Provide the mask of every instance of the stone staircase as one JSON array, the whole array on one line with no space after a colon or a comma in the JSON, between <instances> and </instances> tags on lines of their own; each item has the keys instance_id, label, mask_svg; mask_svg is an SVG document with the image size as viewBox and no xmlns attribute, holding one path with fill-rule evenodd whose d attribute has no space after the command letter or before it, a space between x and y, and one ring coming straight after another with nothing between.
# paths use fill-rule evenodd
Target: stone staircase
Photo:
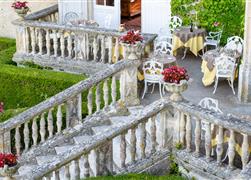
<instances>
[{"instance_id":1,"label":"stone staircase","mask_svg":"<svg viewBox=\"0 0 251 180\"><path fill-rule=\"evenodd\" d=\"M134 120L141 112L143 108L142 106L138 106L129 108L130 116L110 116L106 111L102 111L89 116L83 120L83 123L80 123L74 127L64 130L63 133L59 134L39 145L22 154L20 161L20 167L18 170L17 179L21 179L30 178L26 175L39 172L41 168L47 166L48 169L53 168L49 166L54 162L60 162L62 158L65 154L70 153L76 149L92 143L97 136L104 136L111 130L125 126L129 122ZM124 167L121 162L121 154L120 150L121 146L121 140L119 136L112 139L113 168L114 174L124 173L130 171ZM83 158L79 158L79 163L75 161L69 165L69 170L72 177L73 173L75 177L70 179L76 179L86 177L82 174L76 175L76 168L79 168L79 171L84 172L82 169L85 163ZM90 171L90 176L95 176L100 175L96 171L96 161L97 155L93 149L88 156ZM151 154L151 123L147 121L146 126L146 154ZM126 152L130 152L131 146L132 146L130 142L131 132L129 132L125 135L126 147ZM61 169L56 176L55 174L47 178L57 179L57 175L60 179L64 179L66 171L65 169ZM140 154L140 141L136 141L136 146L135 159L141 159ZM132 158L130 153L126 153L127 157L126 158L125 164L129 164ZM137 140L141 138L140 130L138 127L135 132ZM156 118L156 126L159 127L159 118ZM157 134L157 142L160 138ZM137 170L134 166L132 170ZM152 161L149 166L153 165ZM148 164L144 162L144 166ZM158 160L164 160L162 158ZM142 172L142 169L138 170ZM147 169L148 167L143 168Z\"/></svg>"}]
</instances>

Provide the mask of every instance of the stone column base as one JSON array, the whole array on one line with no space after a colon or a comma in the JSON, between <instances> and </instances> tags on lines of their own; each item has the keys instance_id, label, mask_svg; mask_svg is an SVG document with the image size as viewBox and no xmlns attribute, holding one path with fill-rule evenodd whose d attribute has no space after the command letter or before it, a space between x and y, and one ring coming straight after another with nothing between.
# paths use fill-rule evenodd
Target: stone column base
<instances>
[{"instance_id":1,"label":"stone column base","mask_svg":"<svg viewBox=\"0 0 251 180\"><path fill-rule=\"evenodd\" d=\"M239 79L238 96L239 101L246 103L247 103L251 102L251 65L242 65L240 66Z\"/></svg>"}]
</instances>

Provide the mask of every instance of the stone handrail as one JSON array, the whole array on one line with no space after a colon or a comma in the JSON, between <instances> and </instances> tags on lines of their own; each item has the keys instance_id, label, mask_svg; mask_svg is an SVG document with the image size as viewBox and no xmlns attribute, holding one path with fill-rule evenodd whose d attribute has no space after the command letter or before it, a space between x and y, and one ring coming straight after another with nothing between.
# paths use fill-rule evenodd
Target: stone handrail
<instances>
[{"instance_id":1,"label":"stone handrail","mask_svg":"<svg viewBox=\"0 0 251 180\"><path fill-rule=\"evenodd\" d=\"M80 179L80 174L79 161L81 157L85 157L85 172L84 170L85 177L89 177L91 172L88 156L91 150L104 148L106 146L112 146L112 140L117 137L121 138L120 152L121 164L121 168L124 168L132 163L136 163L137 160L142 160L145 158L149 157L149 154L153 154L160 150L157 146L156 134L157 134L156 120L156 116L160 113L162 118L161 121L166 121L165 117L166 118L164 109L169 109L171 103L167 100L159 100L149 105L142 109L141 113L134 115L133 114L134 118L130 119L125 123L114 125L101 134L98 134L91 137L88 144L81 144L71 149L65 153L60 155L61 159L53 159L49 164L45 164L37 168L32 170L32 173L26 175L21 177L21 179L40 179L44 177L52 177L54 171L58 179L60 179L59 172L65 168L69 168L69 163L76 162L74 172L78 174L73 174L65 174L64 180L68 177L76 177L76 179ZM128 131L131 131L130 152L132 158L130 163L126 163L126 159L127 155L126 148L125 136ZM151 149L146 149L146 132L147 134L146 125L147 122L151 122ZM100 172L96 175L103 175L106 173L113 173L112 167L107 167L109 163L106 160L106 164L99 163L95 166L105 171L109 170L109 172ZM136 148L136 141L140 141L141 146L139 147L141 152L140 159L135 159ZM137 139L135 132L138 127L141 131L141 137ZM107 159L109 155L113 156L108 153L113 151L109 149L109 151L102 155ZM93 117L94 120L97 117ZM110 160L112 161L112 157Z\"/></svg>"},{"instance_id":2,"label":"stone handrail","mask_svg":"<svg viewBox=\"0 0 251 180\"><path fill-rule=\"evenodd\" d=\"M1 136L0 140L2 144L1 152L10 152L14 148L19 156L22 151L30 149L31 145L36 146L40 142L44 142L47 138L51 138L57 133L61 133L63 126L62 126L64 119L66 124L66 128L74 125L82 120L82 102L87 102L88 115L93 114L94 105L92 99L94 96L96 99L95 105L96 111L100 111L103 108L101 104L101 97L104 101L104 107L106 107L110 104L109 99L111 95L113 104L117 101L117 74L120 73L122 77L125 70L139 67L139 61L135 60L121 61L99 72L87 79L82 81L58 94L14 117L0 124L0 132ZM11 141L11 130L15 130L15 147L11 147L10 139ZM121 99L126 100L123 96L124 92L124 88L120 88ZM82 93L87 91L88 93L87 97L82 96ZM21 138L24 138L24 147L22 149ZM24 137L20 136L20 131L23 127L23 133ZM56 116L56 125L54 128L53 120ZM124 81L120 81L120 87L127 86L123 85ZM108 82L109 78L111 81L111 87ZM41 139L39 142L38 136L40 135ZM64 117L64 107L65 109L65 120ZM32 139L30 139L30 134L32 135ZM103 96L101 92L101 91L103 91ZM29 127L31 125L31 130Z\"/></svg>"},{"instance_id":3,"label":"stone handrail","mask_svg":"<svg viewBox=\"0 0 251 180\"><path fill-rule=\"evenodd\" d=\"M47 8L41 10L30 14L24 17L26 18L23 19L28 20L46 20L46 17L47 19L50 15L51 21L53 22L52 20L55 19L56 19L56 17L52 17L52 15L56 15L54 14L58 13L58 4L51 6Z\"/></svg>"}]
</instances>

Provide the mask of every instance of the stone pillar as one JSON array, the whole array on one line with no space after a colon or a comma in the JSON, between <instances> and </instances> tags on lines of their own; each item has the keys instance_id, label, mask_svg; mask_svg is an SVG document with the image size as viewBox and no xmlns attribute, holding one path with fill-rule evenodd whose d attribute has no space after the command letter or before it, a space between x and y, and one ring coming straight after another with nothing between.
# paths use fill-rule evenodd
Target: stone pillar
<instances>
[{"instance_id":1,"label":"stone pillar","mask_svg":"<svg viewBox=\"0 0 251 180\"><path fill-rule=\"evenodd\" d=\"M251 0L246 0L245 19L245 23L244 42L244 47L243 62L240 67L239 78L238 97L241 102L246 102L244 103L251 102Z\"/></svg>"},{"instance_id":2,"label":"stone pillar","mask_svg":"<svg viewBox=\"0 0 251 180\"><path fill-rule=\"evenodd\" d=\"M0 152L3 153L10 153L11 151L11 139L10 132L5 132L7 133L1 133L0 138L0 142L1 140L0 145Z\"/></svg>"},{"instance_id":3,"label":"stone pillar","mask_svg":"<svg viewBox=\"0 0 251 180\"><path fill-rule=\"evenodd\" d=\"M25 54L28 50L29 46L28 48L28 41L27 43L28 37L27 39L28 35L27 28L25 27L20 26L16 26L16 53L19 54Z\"/></svg>"}]
</instances>

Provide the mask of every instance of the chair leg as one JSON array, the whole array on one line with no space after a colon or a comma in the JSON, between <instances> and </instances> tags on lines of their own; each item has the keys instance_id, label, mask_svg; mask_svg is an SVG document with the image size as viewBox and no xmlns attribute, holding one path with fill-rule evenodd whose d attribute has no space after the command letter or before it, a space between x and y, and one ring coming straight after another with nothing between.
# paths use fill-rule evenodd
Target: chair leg
<instances>
[{"instance_id":1,"label":"chair leg","mask_svg":"<svg viewBox=\"0 0 251 180\"><path fill-rule=\"evenodd\" d=\"M147 82L145 81L144 87L144 91L142 97L143 100L144 98L144 97L147 91L148 87L147 86Z\"/></svg>"},{"instance_id":2,"label":"chair leg","mask_svg":"<svg viewBox=\"0 0 251 180\"><path fill-rule=\"evenodd\" d=\"M218 77L216 77L215 85L214 88L215 88L213 94L215 94L218 84Z\"/></svg>"},{"instance_id":3,"label":"chair leg","mask_svg":"<svg viewBox=\"0 0 251 180\"><path fill-rule=\"evenodd\" d=\"M155 87L155 83L154 82L153 87L151 93L151 95L154 91Z\"/></svg>"},{"instance_id":4,"label":"chair leg","mask_svg":"<svg viewBox=\"0 0 251 180\"><path fill-rule=\"evenodd\" d=\"M159 83L159 89L160 97L163 98L162 93L162 86L160 82Z\"/></svg>"}]
</instances>

